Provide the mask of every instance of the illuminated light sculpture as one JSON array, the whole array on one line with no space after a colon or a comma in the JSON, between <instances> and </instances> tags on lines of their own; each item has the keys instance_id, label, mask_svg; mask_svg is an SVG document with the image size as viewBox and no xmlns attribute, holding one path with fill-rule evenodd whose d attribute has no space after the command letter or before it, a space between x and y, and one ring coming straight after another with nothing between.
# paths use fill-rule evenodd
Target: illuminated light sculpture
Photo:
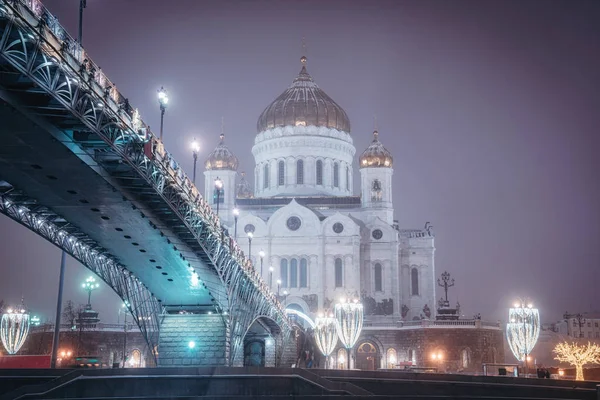
<instances>
[{"instance_id":1,"label":"illuminated light sculpture","mask_svg":"<svg viewBox=\"0 0 600 400\"><path fill-rule=\"evenodd\" d=\"M24 343L29 332L30 316L24 308L14 310L9 308L6 313L3 314L0 324L0 338L7 352L12 355L17 353Z\"/></svg>"},{"instance_id":2,"label":"illuminated light sculpture","mask_svg":"<svg viewBox=\"0 0 600 400\"><path fill-rule=\"evenodd\" d=\"M335 305L334 309L337 333L340 340L344 346L348 351L348 359L349 367L352 369L350 351L356 343L362 330L364 313L363 306L357 299L347 303L345 299L341 299L340 302Z\"/></svg>"},{"instance_id":3,"label":"illuminated light sculpture","mask_svg":"<svg viewBox=\"0 0 600 400\"><path fill-rule=\"evenodd\" d=\"M557 355L555 359L561 362L566 362L576 367L576 380L582 381L584 380L583 371L583 366L587 364L600 364L600 346L588 342L587 346L574 343L564 342L557 344L553 351ZM564 375L564 372L560 374L561 370L558 375Z\"/></svg>"},{"instance_id":4,"label":"illuminated light sculpture","mask_svg":"<svg viewBox=\"0 0 600 400\"><path fill-rule=\"evenodd\" d=\"M540 331L540 320L539 311L530 304L517 303L514 308L509 308L509 322L506 330L507 340L510 348L517 360L524 362L527 374L527 356L531 353L537 342Z\"/></svg>"},{"instance_id":5,"label":"illuminated light sculpture","mask_svg":"<svg viewBox=\"0 0 600 400\"><path fill-rule=\"evenodd\" d=\"M328 369L329 357L334 350L338 341L337 326L337 322L336 318L333 318L333 315L327 316L320 315L315 319L314 335L316 344L321 352L326 358L325 364Z\"/></svg>"}]
</instances>

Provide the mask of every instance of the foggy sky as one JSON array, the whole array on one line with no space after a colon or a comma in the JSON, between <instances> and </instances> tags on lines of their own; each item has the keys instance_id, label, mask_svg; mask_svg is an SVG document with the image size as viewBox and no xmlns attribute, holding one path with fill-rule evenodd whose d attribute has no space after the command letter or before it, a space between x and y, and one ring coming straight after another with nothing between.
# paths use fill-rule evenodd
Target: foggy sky
<instances>
[{"instance_id":1,"label":"foggy sky","mask_svg":"<svg viewBox=\"0 0 600 400\"><path fill-rule=\"evenodd\" d=\"M436 274L448 270L457 281L450 293L452 302L459 300L467 318L479 312L485 320L506 319L507 309L517 296L529 296L539 308L544 322L556 321L565 311L578 312L599 309L600 255L600 192L598 155L600 124L600 3L593 1L309 1L87 0L83 44L92 57L157 134L160 115L155 91L162 85L169 91L170 101L165 120L165 144L191 176L192 156L188 145L195 136L202 144L201 160L217 145L223 115L227 143L240 160L240 170L252 171L254 164L250 150L256 133L256 120L263 109L289 85L300 69L301 38L305 36L308 49L308 70L318 84L348 113L358 156L370 142L375 113L382 143L394 154L394 199L396 216L402 228L422 228L427 220L433 224L436 237ZM44 318L54 318L60 251L8 218L0 215L0 299L16 304L23 294L29 307ZM76 37L79 0L45 0L45 4ZM79 285L90 273L71 258L68 265L65 298L84 304L86 297ZM119 300L104 283L91 300L104 322L116 322Z\"/></svg>"}]
</instances>

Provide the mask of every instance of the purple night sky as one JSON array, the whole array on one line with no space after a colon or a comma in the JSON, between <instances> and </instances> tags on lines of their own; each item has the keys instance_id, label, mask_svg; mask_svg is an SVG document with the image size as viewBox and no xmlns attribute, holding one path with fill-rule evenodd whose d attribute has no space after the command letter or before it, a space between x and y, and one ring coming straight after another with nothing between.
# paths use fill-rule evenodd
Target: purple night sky
<instances>
[{"instance_id":1,"label":"purple night sky","mask_svg":"<svg viewBox=\"0 0 600 400\"><path fill-rule=\"evenodd\" d=\"M195 137L202 143L201 160L217 145L223 115L227 143L240 160L240 170L252 171L254 163L251 151L259 113L290 84L300 68L301 38L306 36L309 74L349 115L358 155L372 139L373 117L376 113L381 140L395 157L394 196L396 215L402 228L421 228L430 220L436 235L436 273L448 270L457 281L450 294L452 302L459 300L467 318L479 312L485 320L506 319L507 309L518 296L529 296L540 309L544 323L555 321L566 311L581 312L600 309L600 181L598 177L600 139L600 3L592 0L567 1L311 1L89 0L85 11L84 44L91 56L157 133L160 115L155 91L164 85L171 98L165 121L165 146L192 175L191 140ZM0 299L15 304L24 294L27 305L44 319L53 319L61 251L4 216L0 216ZM76 37L79 0L47 0L43 2ZM79 285L90 273L71 258L68 263L65 299L84 304L86 296ZM91 299L104 322L116 322L119 300L104 283Z\"/></svg>"}]
</instances>

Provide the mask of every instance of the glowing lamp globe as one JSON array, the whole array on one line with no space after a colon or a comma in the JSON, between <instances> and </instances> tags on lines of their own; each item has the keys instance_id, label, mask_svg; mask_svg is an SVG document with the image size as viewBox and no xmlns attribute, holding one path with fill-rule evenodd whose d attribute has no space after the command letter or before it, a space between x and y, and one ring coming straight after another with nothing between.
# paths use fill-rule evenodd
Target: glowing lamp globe
<instances>
[{"instance_id":1,"label":"glowing lamp globe","mask_svg":"<svg viewBox=\"0 0 600 400\"><path fill-rule=\"evenodd\" d=\"M356 343L362 330L364 313L362 304L357 301L351 302L342 301L335 305L334 312L338 336L343 345L348 349L351 349Z\"/></svg>"},{"instance_id":2,"label":"glowing lamp globe","mask_svg":"<svg viewBox=\"0 0 600 400\"><path fill-rule=\"evenodd\" d=\"M6 313L2 315L0 323L0 338L7 352L12 355L17 353L24 343L29 332L30 316L24 309L20 310L16 310L8 309Z\"/></svg>"}]
</instances>

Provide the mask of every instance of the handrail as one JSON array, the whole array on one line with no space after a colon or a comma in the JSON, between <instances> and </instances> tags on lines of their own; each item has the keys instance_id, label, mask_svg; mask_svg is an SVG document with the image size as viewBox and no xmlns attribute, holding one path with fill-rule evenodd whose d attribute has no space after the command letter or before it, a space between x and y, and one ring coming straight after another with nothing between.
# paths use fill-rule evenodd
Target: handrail
<instances>
[{"instance_id":1,"label":"handrail","mask_svg":"<svg viewBox=\"0 0 600 400\"><path fill-rule=\"evenodd\" d=\"M47 45L39 47L54 60L62 59L77 77L74 84L85 85L102 99L103 106L113 110L129 129L128 136L137 141L159 143L151 148L154 160L149 160L173 180L173 184L178 188L208 225L211 230L241 268L248 279L276 308L281 318L289 323L283 306L255 269L249 259L240 248L235 239L223 234L224 230L218 217L196 188L180 166L175 161L173 156L165 150L163 145L141 118L138 110L131 107L128 99L123 96L77 41L73 39L40 0L2 0L26 23L36 30ZM30 23L31 19L37 22L36 26Z\"/></svg>"}]
</instances>

